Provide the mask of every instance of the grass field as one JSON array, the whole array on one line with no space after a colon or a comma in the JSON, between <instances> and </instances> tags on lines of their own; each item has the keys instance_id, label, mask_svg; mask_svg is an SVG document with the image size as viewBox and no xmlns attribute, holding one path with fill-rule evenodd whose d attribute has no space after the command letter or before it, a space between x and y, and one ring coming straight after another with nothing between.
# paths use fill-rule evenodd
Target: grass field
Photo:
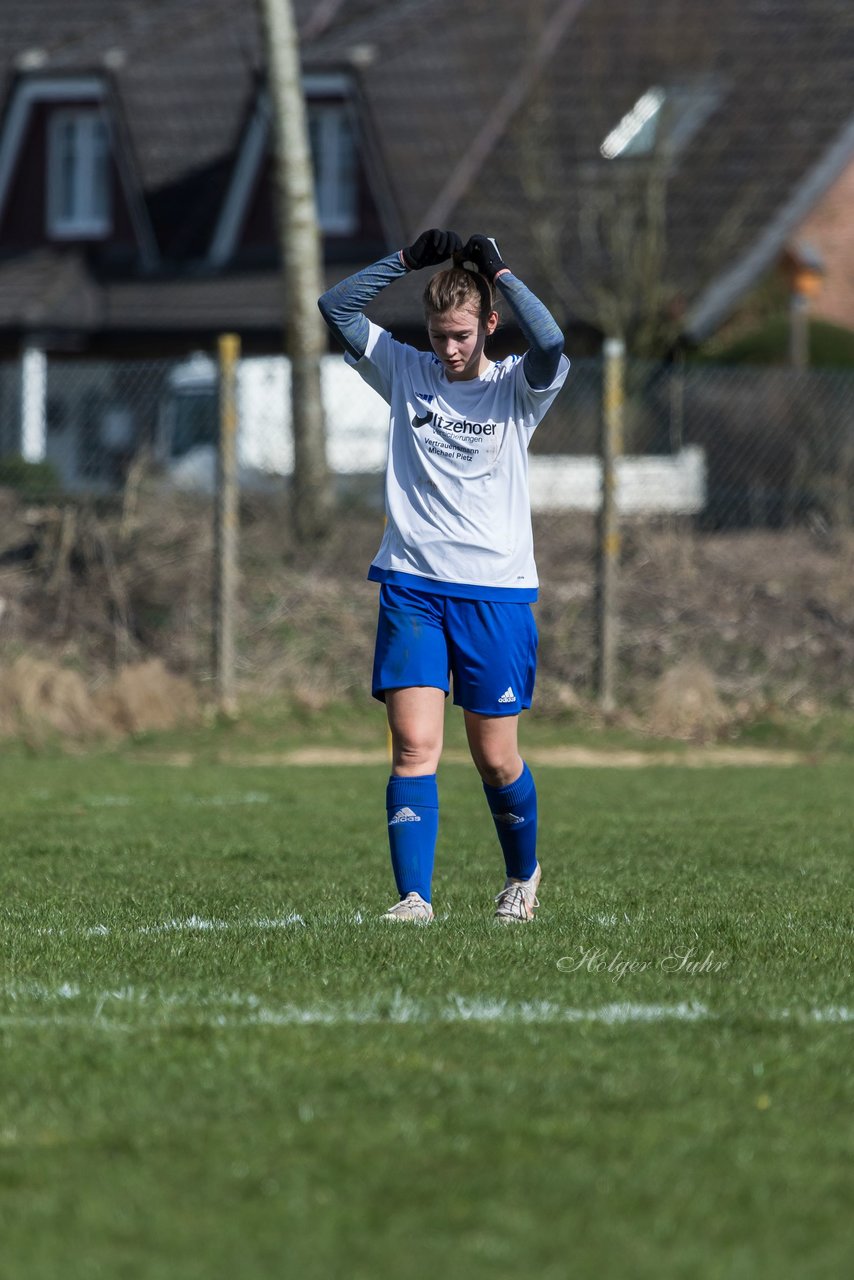
<instances>
[{"instance_id":1,"label":"grass field","mask_svg":"<svg viewBox=\"0 0 854 1280\"><path fill-rule=\"evenodd\" d=\"M540 769L542 910L532 927L494 926L490 905L503 877L486 806L471 767L444 765L434 924L427 929L387 925L375 917L391 900L383 812L384 765L289 769L207 761L203 750L170 767L170 742L76 758L9 751L3 756L0 885L3 966L0 987L0 1274L4 1280L262 1277L544 1277L834 1278L852 1274L852 849L854 762L850 756L784 768Z\"/></svg>"}]
</instances>

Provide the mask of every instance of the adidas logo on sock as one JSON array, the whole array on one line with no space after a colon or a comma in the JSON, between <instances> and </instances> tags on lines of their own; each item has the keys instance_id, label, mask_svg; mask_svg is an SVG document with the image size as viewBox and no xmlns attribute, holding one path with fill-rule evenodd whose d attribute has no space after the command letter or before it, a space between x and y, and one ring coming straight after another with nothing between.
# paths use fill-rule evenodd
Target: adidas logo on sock
<instances>
[{"instance_id":1,"label":"adidas logo on sock","mask_svg":"<svg viewBox=\"0 0 854 1280\"><path fill-rule=\"evenodd\" d=\"M516 696L511 686L508 686L507 690L498 699L499 704L507 704L516 702L517 700Z\"/></svg>"},{"instance_id":2,"label":"adidas logo on sock","mask_svg":"<svg viewBox=\"0 0 854 1280\"><path fill-rule=\"evenodd\" d=\"M493 815L495 822L509 826L522 824L526 821L523 817L516 815L511 812L506 813L496 814Z\"/></svg>"},{"instance_id":3,"label":"adidas logo on sock","mask_svg":"<svg viewBox=\"0 0 854 1280\"><path fill-rule=\"evenodd\" d=\"M402 823L411 822L420 822L421 818L409 807L403 807L397 811L388 823L389 826Z\"/></svg>"}]
</instances>

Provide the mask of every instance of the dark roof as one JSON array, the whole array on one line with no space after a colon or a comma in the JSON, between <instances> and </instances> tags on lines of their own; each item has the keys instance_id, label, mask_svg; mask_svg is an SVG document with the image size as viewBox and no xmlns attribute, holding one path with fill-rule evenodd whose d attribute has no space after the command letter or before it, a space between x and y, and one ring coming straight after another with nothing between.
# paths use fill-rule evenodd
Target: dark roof
<instances>
[{"instance_id":1,"label":"dark roof","mask_svg":"<svg viewBox=\"0 0 854 1280\"><path fill-rule=\"evenodd\" d=\"M431 65L419 78L416 52L399 45L368 92L386 123L382 141L391 172L407 165L407 181L400 189L406 224L414 231L435 222L454 224L464 235L475 229L498 232L510 264L548 296L554 277L564 276L556 292L569 299L590 268L597 284L609 265L583 242L590 214L613 182L616 194L641 166L631 159L603 160L598 148L609 132L651 86L713 85L718 95L717 106L671 163L668 185L666 270L688 306L697 304L723 273L742 262L783 208L793 201L817 168L810 198L819 199L854 151L849 125L854 115L854 10L848 0L738 0L556 0L545 6L494 5L462 9L454 23L454 50L467 50L464 66L440 75ZM418 79L419 132L392 104L406 100L406 86ZM767 266L784 241L778 239L757 265ZM616 208L609 198L602 203L605 218ZM493 128L496 115L507 123L501 131Z\"/></svg>"},{"instance_id":2,"label":"dark roof","mask_svg":"<svg viewBox=\"0 0 854 1280\"><path fill-rule=\"evenodd\" d=\"M852 85L854 66L854 9L842 0L542 0L524 5L508 0L296 0L306 69L346 68L355 78L367 136L385 175L390 205L386 235L407 238L436 223L496 234L511 266L568 317L582 305L577 284L596 283L617 265L584 243L603 190L616 200L642 169L636 160L603 160L598 148L606 135L650 86L713 85L717 103L669 167L666 271L697 332L718 322L783 245L804 202L818 199L854 152ZM135 169L160 243L197 257L209 243L234 156L254 104L264 65L256 5L238 0L30 0L27 5L0 5L0 96L4 101L22 65L45 72L104 71L124 112ZM137 286L141 314L163 281L109 285L104 317L123 315ZM419 311L417 282L405 282L378 303L385 319L412 319ZM187 296L215 292L214 281L183 283ZM254 277L260 317L268 285ZM217 295L225 303L234 291L224 280Z\"/></svg>"},{"instance_id":3,"label":"dark roof","mask_svg":"<svg viewBox=\"0 0 854 1280\"><path fill-rule=\"evenodd\" d=\"M238 270L226 273L95 280L83 255L48 247L0 262L0 327L52 333L71 330L92 334L108 329L118 332L151 332L167 328L176 333L224 332L232 329L247 334L270 333L281 329L285 304L280 277L272 271ZM410 329L414 316L420 320L423 278L416 273L379 298L373 312L381 323ZM327 269L327 286L340 278L341 270Z\"/></svg>"},{"instance_id":4,"label":"dark roof","mask_svg":"<svg viewBox=\"0 0 854 1280\"><path fill-rule=\"evenodd\" d=\"M0 262L0 327L26 330L63 329L96 330L101 326L103 313L100 287L92 277L80 255L48 248Z\"/></svg>"}]
</instances>

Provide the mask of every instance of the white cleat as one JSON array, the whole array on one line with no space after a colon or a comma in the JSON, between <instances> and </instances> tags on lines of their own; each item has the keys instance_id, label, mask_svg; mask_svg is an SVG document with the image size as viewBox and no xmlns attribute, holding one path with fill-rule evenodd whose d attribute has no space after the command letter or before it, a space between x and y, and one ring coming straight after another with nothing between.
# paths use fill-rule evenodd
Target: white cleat
<instances>
[{"instance_id":1,"label":"white cleat","mask_svg":"<svg viewBox=\"0 0 854 1280\"><path fill-rule=\"evenodd\" d=\"M431 905L427 902L417 892L412 891L383 914L381 919L426 924L433 920L434 913Z\"/></svg>"},{"instance_id":2,"label":"white cleat","mask_svg":"<svg viewBox=\"0 0 854 1280\"><path fill-rule=\"evenodd\" d=\"M534 917L535 912L539 905L536 893L541 877L541 870L539 862L532 876L527 881L508 877L502 890L495 898L495 918L503 923L530 922Z\"/></svg>"}]
</instances>

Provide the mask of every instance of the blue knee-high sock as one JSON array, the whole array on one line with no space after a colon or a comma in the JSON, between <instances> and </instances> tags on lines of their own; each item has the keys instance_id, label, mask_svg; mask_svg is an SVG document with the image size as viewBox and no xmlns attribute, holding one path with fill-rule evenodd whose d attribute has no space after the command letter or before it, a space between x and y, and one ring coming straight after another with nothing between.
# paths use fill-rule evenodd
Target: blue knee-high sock
<instances>
[{"instance_id":1,"label":"blue knee-high sock","mask_svg":"<svg viewBox=\"0 0 854 1280\"><path fill-rule=\"evenodd\" d=\"M402 898L414 890L428 903L431 899L431 886L435 848L438 830L438 791L436 774L413 777L391 776L387 785L386 802L391 861L398 890Z\"/></svg>"},{"instance_id":2,"label":"blue knee-high sock","mask_svg":"<svg viewBox=\"0 0 854 1280\"><path fill-rule=\"evenodd\" d=\"M525 881L533 875L537 864L536 850L537 836L537 795L534 780L527 764L523 764L522 774L513 784L500 788L494 788L484 783L483 788L496 825L496 829L504 857L507 876Z\"/></svg>"}]
</instances>

